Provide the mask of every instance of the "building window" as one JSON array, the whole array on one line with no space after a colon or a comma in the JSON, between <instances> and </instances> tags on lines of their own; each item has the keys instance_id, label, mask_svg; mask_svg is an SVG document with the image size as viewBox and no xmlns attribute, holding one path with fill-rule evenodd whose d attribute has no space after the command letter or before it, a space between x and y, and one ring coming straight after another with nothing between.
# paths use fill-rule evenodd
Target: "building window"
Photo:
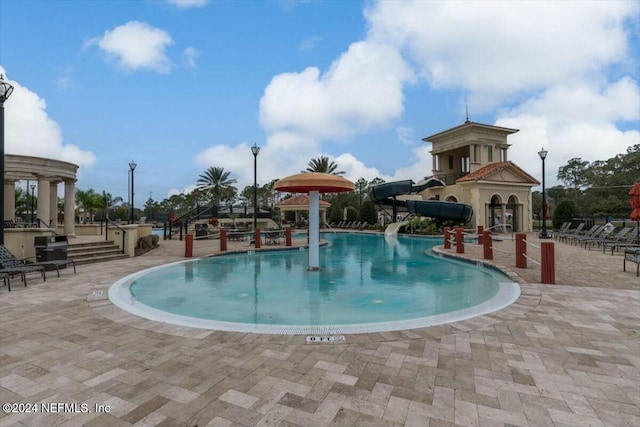
<instances>
[{"instance_id":1,"label":"building window","mask_svg":"<svg viewBox=\"0 0 640 427\"><path fill-rule=\"evenodd\" d=\"M466 156L461 158L462 162L461 166L462 168L462 172L466 172L465 173L470 171L470 157L468 156Z\"/></svg>"},{"instance_id":2,"label":"building window","mask_svg":"<svg viewBox=\"0 0 640 427\"><path fill-rule=\"evenodd\" d=\"M472 159L473 163L480 163L481 161L480 151L480 147L478 144L474 144L473 147L473 155Z\"/></svg>"},{"instance_id":3,"label":"building window","mask_svg":"<svg viewBox=\"0 0 640 427\"><path fill-rule=\"evenodd\" d=\"M452 155L449 155L449 169L452 170L454 169L454 159Z\"/></svg>"},{"instance_id":4,"label":"building window","mask_svg":"<svg viewBox=\"0 0 640 427\"><path fill-rule=\"evenodd\" d=\"M493 146L489 145L488 147L487 145L487 158L489 163L493 162Z\"/></svg>"}]
</instances>

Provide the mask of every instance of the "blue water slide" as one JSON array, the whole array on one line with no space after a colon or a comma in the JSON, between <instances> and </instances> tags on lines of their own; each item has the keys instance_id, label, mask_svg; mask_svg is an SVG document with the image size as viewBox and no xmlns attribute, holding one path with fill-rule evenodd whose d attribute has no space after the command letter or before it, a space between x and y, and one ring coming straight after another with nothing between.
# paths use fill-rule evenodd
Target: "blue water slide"
<instances>
[{"instance_id":1,"label":"blue water slide","mask_svg":"<svg viewBox=\"0 0 640 427\"><path fill-rule=\"evenodd\" d=\"M404 195L415 194L420 192L427 188L445 185L437 178L431 178L416 186L412 180L405 180L379 184L371 187L370 192L372 201L377 204L382 205L401 206L405 206L411 214L424 216L443 220L470 221L473 214L473 210L471 206L461 203L432 200L408 200L404 201L396 200L397 196Z\"/></svg>"}]
</instances>

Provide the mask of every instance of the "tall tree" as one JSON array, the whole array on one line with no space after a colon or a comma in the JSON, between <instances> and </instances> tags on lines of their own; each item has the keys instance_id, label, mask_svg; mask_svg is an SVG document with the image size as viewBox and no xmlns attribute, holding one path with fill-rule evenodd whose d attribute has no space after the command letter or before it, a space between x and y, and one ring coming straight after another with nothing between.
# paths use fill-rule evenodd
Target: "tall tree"
<instances>
[{"instance_id":1,"label":"tall tree","mask_svg":"<svg viewBox=\"0 0 640 427\"><path fill-rule=\"evenodd\" d=\"M331 174L336 175L343 175L346 173L343 171L336 171L338 168L337 164L326 156L321 156L318 158L314 158L309 161L308 166L306 170L301 172L318 172Z\"/></svg>"},{"instance_id":2,"label":"tall tree","mask_svg":"<svg viewBox=\"0 0 640 427\"><path fill-rule=\"evenodd\" d=\"M96 210L102 207L104 203L102 195L98 194L91 188L85 191L78 189L76 193L76 203L79 208L83 209L85 213L88 213L91 221L95 220L94 219L94 214Z\"/></svg>"},{"instance_id":3,"label":"tall tree","mask_svg":"<svg viewBox=\"0 0 640 427\"><path fill-rule=\"evenodd\" d=\"M221 167L209 167L204 173L200 175L197 184L197 188L211 194L215 205L219 206L221 200L229 198L231 192L234 196L237 191L236 187L232 186L238 181L230 178L230 172L226 171Z\"/></svg>"}]
</instances>

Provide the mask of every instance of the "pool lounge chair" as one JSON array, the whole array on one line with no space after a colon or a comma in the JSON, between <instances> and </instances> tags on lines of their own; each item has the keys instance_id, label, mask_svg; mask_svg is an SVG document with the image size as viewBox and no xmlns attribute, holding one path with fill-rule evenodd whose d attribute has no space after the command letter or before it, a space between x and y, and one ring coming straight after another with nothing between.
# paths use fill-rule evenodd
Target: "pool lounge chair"
<instances>
[{"instance_id":1,"label":"pool lounge chair","mask_svg":"<svg viewBox=\"0 0 640 427\"><path fill-rule=\"evenodd\" d=\"M601 244L608 242L621 242L624 238L632 229L631 227L624 227L615 234L611 233L607 235L596 237L598 238L589 239L584 241L584 247L590 250L592 245L597 245L599 249Z\"/></svg>"},{"instance_id":2,"label":"pool lounge chair","mask_svg":"<svg viewBox=\"0 0 640 427\"><path fill-rule=\"evenodd\" d=\"M565 242L571 244L577 244L583 240L589 239L595 237L603 232L604 232L605 225L593 225L590 229L583 233L570 235L565 237Z\"/></svg>"},{"instance_id":3,"label":"pool lounge chair","mask_svg":"<svg viewBox=\"0 0 640 427\"><path fill-rule=\"evenodd\" d=\"M574 229L569 229L563 232L559 233L557 233L558 238L556 239L559 241L566 241L567 238L574 235L580 234L586 223L581 223Z\"/></svg>"},{"instance_id":4,"label":"pool lounge chair","mask_svg":"<svg viewBox=\"0 0 640 427\"><path fill-rule=\"evenodd\" d=\"M5 273L11 278L19 275L24 283L25 288L27 286L26 273L40 273L44 281L46 281L46 273L44 265L33 264L29 264L15 257L4 245L0 245L0 273Z\"/></svg>"},{"instance_id":5,"label":"pool lounge chair","mask_svg":"<svg viewBox=\"0 0 640 427\"><path fill-rule=\"evenodd\" d=\"M636 276L640 276L640 247L637 248L629 248L625 249L623 264L623 271L627 272L626 271L626 265L627 261L631 262L636 264Z\"/></svg>"},{"instance_id":6,"label":"pool lounge chair","mask_svg":"<svg viewBox=\"0 0 640 427\"><path fill-rule=\"evenodd\" d=\"M603 249L603 253L605 253L607 249L611 249L611 254L613 255L615 251L619 251L620 249L627 248L640 247L640 241L637 240L638 232L637 228L633 228L624 238L617 242L604 242L602 245Z\"/></svg>"}]
</instances>

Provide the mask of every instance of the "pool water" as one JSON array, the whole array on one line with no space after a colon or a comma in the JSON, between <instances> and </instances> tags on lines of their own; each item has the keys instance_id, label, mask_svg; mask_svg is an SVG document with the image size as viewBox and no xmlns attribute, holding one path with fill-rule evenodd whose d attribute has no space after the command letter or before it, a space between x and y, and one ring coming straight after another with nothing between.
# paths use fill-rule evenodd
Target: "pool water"
<instances>
[{"instance_id":1,"label":"pool water","mask_svg":"<svg viewBox=\"0 0 640 427\"><path fill-rule=\"evenodd\" d=\"M501 273L485 268L432 255L431 247L440 243L441 239L401 237L397 238L370 234L331 233L321 235L330 244L320 249L320 272L307 272L308 250L259 252L211 257L168 265L139 274L122 283L129 294L122 299L130 299L137 308L148 307L149 313L135 313L157 320L166 320L173 315L192 326L208 325L216 329L281 333L342 331L353 332L401 329L453 321L492 311L512 303L519 294L519 288Z\"/></svg>"}]
</instances>

